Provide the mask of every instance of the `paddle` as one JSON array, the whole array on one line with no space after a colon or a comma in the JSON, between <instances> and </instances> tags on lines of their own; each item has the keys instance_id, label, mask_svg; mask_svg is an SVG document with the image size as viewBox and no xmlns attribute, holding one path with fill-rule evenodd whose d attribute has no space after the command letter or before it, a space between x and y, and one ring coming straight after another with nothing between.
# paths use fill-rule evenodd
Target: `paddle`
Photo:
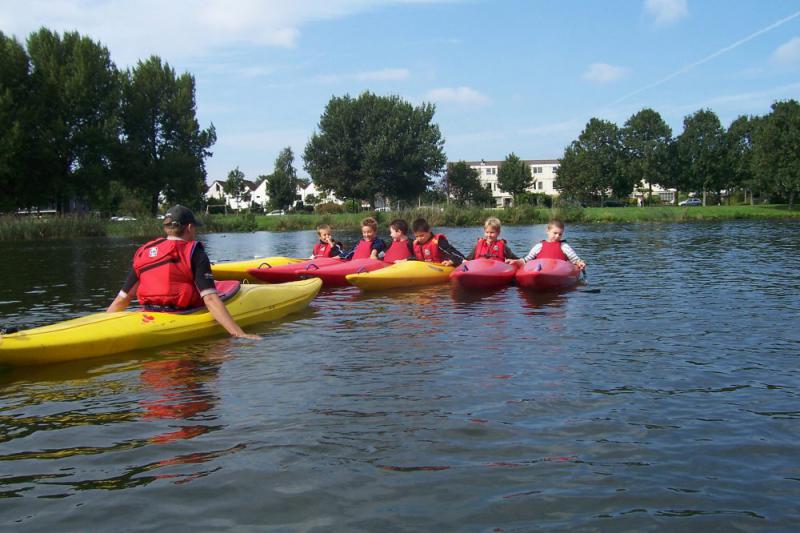
<instances>
[{"instance_id":1,"label":"paddle","mask_svg":"<svg viewBox=\"0 0 800 533\"><path fill-rule=\"evenodd\" d=\"M580 272L579 277L579 281L584 283L588 283L588 278L585 266ZM579 292L596 294L601 292L601 289L597 288L591 289L575 289Z\"/></svg>"}]
</instances>

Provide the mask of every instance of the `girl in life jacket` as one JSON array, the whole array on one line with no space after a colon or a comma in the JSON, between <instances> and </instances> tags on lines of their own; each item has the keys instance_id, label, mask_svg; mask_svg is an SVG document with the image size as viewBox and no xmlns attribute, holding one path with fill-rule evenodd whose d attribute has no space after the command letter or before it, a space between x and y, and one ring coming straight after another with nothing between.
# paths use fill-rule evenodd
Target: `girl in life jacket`
<instances>
[{"instance_id":1,"label":"girl in life jacket","mask_svg":"<svg viewBox=\"0 0 800 533\"><path fill-rule=\"evenodd\" d=\"M515 263L521 266L527 262L536 259L548 258L569 261L581 270L585 268L586 264L577 254L568 243L562 240L564 233L564 223L557 219L551 219L547 226L547 239L535 244L528 254L524 258L516 260L507 260L506 263Z\"/></svg>"},{"instance_id":2,"label":"girl in life jacket","mask_svg":"<svg viewBox=\"0 0 800 533\"><path fill-rule=\"evenodd\" d=\"M378 259L378 255L386 250L386 245L384 241L377 237L377 221L371 217L367 217L361 221L362 239L347 252L340 256L343 260L360 259Z\"/></svg>"},{"instance_id":3,"label":"girl in life jacket","mask_svg":"<svg viewBox=\"0 0 800 533\"><path fill-rule=\"evenodd\" d=\"M499 239L499 235L501 231L501 221L495 217L490 217L485 221L484 228L484 237L479 238L474 249L467 258L469 260L484 258L505 261L509 259L515 260L519 258L511 251L505 239Z\"/></svg>"},{"instance_id":4,"label":"girl in life jacket","mask_svg":"<svg viewBox=\"0 0 800 533\"><path fill-rule=\"evenodd\" d=\"M455 265L460 265L465 258L460 252L451 245L443 234L433 234L427 221L423 218L417 218L412 225L412 229L416 237L413 244L414 255L416 260L431 262L440 263L446 266Z\"/></svg>"},{"instance_id":5,"label":"girl in life jacket","mask_svg":"<svg viewBox=\"0 0 800 533\"><path fill-rule=\"evenodd\" d=\"M394 219L389 226L389 230L392 240L382 259L386 262L393 263L404 261L414 256L413 242L408 237L409 228L407 222L402 219Z\"/></svg>"},{"instance_id":6,"label":"girl in life jacket","mask_svg":"<svg viewBox=\"0 0 800 533\"><path fill-rule=\"evenodd\" d=\"M333 239L331 226L327 224L320 224L316 227L319 241L314 247L312 252L311 259L334 257L342 255L343 251L341 243Z\"/></svg>"}]
</instances>

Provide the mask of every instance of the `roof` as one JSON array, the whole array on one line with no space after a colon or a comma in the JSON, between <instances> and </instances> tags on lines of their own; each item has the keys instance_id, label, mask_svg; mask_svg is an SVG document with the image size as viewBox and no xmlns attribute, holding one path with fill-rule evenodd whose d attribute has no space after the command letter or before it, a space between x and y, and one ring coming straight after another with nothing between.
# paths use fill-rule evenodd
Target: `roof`
<instances>
[{"instance_id":1,"label":"roof","mask_svg":"<svg viewBox=\"0 0 800 533\"><path fill-rule=\"evenodd\" d=\"M465 161L468 166L500 166L506 161L502 160L495 160L491 161L485 160L481 160L477 161ZM559 164L559 159L524 159L523 162L530 165L539 164L551 164L555 165Z\"/></svg>"}]
</instances>

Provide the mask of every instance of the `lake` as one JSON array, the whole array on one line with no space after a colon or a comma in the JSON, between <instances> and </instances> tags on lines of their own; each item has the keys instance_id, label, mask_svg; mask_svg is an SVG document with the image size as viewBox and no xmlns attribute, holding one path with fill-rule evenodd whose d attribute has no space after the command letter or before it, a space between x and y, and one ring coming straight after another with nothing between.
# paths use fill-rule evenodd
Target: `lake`
<instances>
[{"instance_id":1,"label":"lake","mask_svg":"<svg viewBox=\"0 0 800 533\"><path fill-rule=\"evenodd\" d=\"M364 295L352 288L323 291L303 313L247 329L262 340L236 340L220 336L149 351L39 368L0 369L0 525L22 531L103 530L457 531L707 531L798 530L800 518L800 222L736 221L623 225L567 225L565 237L588 264L588 285L570 293L532 294L513 287L485 294L456 292L446 285ZM0 327L34 327L105 308L120 288L138 243L128 239L88 239L71 241L0 243ZM307 256L315 240L314 231L283 233L213 234L201 236L213 260L275 255ZM545 225L504 228L502 235L519 256L544 237ZM454 245L466 253L481 233L480 228L442 228Z\"/></svg>"}]
</instances>

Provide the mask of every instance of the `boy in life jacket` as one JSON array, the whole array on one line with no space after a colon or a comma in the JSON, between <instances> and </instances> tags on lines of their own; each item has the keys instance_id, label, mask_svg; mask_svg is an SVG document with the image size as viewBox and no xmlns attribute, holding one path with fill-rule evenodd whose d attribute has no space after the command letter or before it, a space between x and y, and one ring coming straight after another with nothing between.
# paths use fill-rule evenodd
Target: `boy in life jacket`
<instances>
[{"instance_id":1,"label":"boy in life jacket","mask_svg":"<svg viewBox=\"0 0 800 533\"><path fill-rule=\"evenodd\" d=\"M547 226L547 239L535 244L528 254L524 258L516 260L506 260L507 264L515 263L521 266L527 262L537 258L547 258L560 259L572 262L577 267L582 270L585 268L586 264L566 242L561 240L564 234L564 223L557 219L551 219Z\"/></svg>"},{"instance_id":2,"label":"boy in life jacket","mask_svg":"<svg viewBox=\"0 0 800 533\"><path fill-rule=\"evenodd\" d=\"M505 239L499 239L499 235L501 231L501 223L499 219L495 217L490 217L485 221L484 228L484 237L479 238L473 251L467 256L466 260L471 260L479 258L485 258L505 261L508 259L515 260L519 258L512 252Z\"/></svg>"},{"instance_id":3,"label":"boy in life jacket","mask_svg":"<svg viewBox=\"0 0 800 533\"><path fill-rule=\"evenodd\" d=\"M322 257L337 257L342 255L343 251L341 243L333 239L331 226L327 224L319 224L316 229L317 231L319 241L314 247L310 259L316 259Z\"/></svg>"},{"instance_id":4,"label":"boy in life jacket","mask_svg":"<svg viewBox=\"0 0 800 533\"><path fill-rule=\"evenodd\" d=\"M412 229L415 235L415 239L413 243L414 257L416 260L440 263L446 266L454 265L457 266L464 260L464 256L448 242L447 238L442 234L433 234L427 221L423 218L417 218L412 225Z\"/></svg>"},{"instance_id":5,"label":"boy in life jacket","mask_svg":"<svg viewBox=\"0 0 800 533\"><path fill-rule=\"evenodd\" d=\"M367 217L361 221L362 239L357 243L347 252L339 256L344 260L372 258L370 259L378 259L378 255L386 250L386 245L384 241L377 237L377 221L371 217Z\"/></svg>"},{"instance_id":6,"label":"boy in life jacket","mask_svg":"<svg viewBox=\"0 0 800 533\"><path fill-rule=\"evenodd\" d=\"M166 213L163 223L166 236L150 241L138 249L133 258L133 267L121 290L106 311L116 312L125 310L131 301L134 290L141 305L148 308L183 310L205 305L215 320L233 336L260 339L255 335L246 334L231 316L218 294L208 258L201 243L196 241L196 227L201 225L190 210L177 204Z\"/></svg>"},{"instance_id":7,"label":"boy in life jacket","mask_svg":"<svg viewBox=\"0 0 800 533\"><path fill-rule=\"evenodd\" d=\"M402 219L394 219L389 226L389 230L392 240L382 258L383 262L394 263L404 261L414 256L413 243L408 237L409 228L407 222Z\"/></svg>"}]
</instances>

